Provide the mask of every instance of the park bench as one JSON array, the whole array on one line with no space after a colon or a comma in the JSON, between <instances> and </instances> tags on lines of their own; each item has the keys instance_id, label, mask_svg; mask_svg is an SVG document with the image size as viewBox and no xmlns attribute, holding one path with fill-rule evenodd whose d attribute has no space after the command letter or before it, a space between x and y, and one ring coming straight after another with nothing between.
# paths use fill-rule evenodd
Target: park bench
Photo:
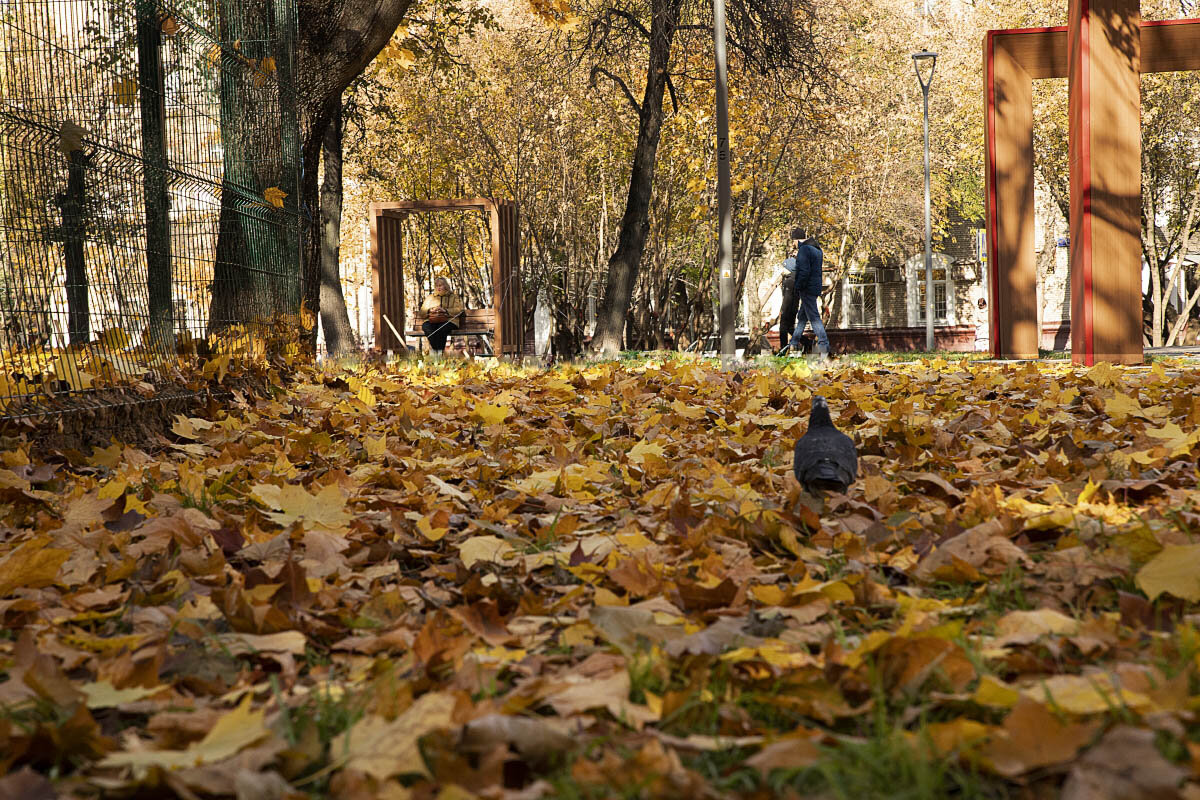
<instances>
[{"instance_id":1,"label":"park bench","mask_svg":"<svg viewBox=\"0 0 1200 800\"><path fill-rule=\"evenodd\" d=\"M492 341L495 335L496 313L494 308L483 309L465 309L463 323L451 337L462 337L475 336L484 347L484 355L494 355ZM406 331L406 335L419 339L426 336L420 328Z\"/></svg>"}]
</instances>

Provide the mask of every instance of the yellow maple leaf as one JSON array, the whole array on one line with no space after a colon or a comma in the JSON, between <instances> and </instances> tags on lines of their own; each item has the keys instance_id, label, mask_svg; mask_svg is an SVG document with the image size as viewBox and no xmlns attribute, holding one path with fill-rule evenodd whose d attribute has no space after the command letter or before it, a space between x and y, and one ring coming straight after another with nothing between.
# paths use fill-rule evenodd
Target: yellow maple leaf
<instances>
[{"instance_id":1,"label":"yellow maple leaf","mask_svg":"<svg viewBox=\"0 0 1200 800\"><path fill-rule=\"evenodd\" d=\"M157 767L161 769L172 770L205 765L225 760L271 734L264 721L265 711L251 711L252 695L247 694L238 707L220 717L201 741L184 750L142 750L127 752L112 753L99 762L102 767L131 767L141 770Z\"/></svg>"},{"instance_id":2,"label":"yellow maple leaf","mask_svg":"<svg viewBox=\"0 0 1200 800\"><path fill-rule=\"evenodd\" d=\"M628 451L627 456L628 460L635 464L644 464L647 458L653 458L662 459L664 455L664 448L660 444L653 442L640 441Z\"/></svg>"},{"instance_id":3,"label":"yellow maple leaf","mask_svg":"<svg viewBox=\"0 0 1200 800\"><path fill-rule=\"evenodd\" d=\"M479 402L475 404L473 411L475 415L481 419L485 424L499 424L504 422L513 413L511 407L500 405L494 405L484 402Z\"/></svg>"},{"instance_id":4,"label":"yellow maple leaf","mask_svg":"<svg viewBox=\"0 0 1200 800\"><path fill-rule=\"evenodd\" d=\"M1115 422L1119 423L1130 417L1145 417L1145 412L1137 399L1123 393L1118 393L1105 401L1105 411Z\"/></svg>"},{"instance_id":5,"label":"yellow maple leaf","mask_svg":"<svg viewBox=\"0 0 1200 800\"><path fill-rule=\"evenodd\" d=\"M72 391L80 391L92 388L96 376L82 369L79 363L70 355L65 353L53 359L49 365L55 376L59 380L66 382Z\"/></svg>"},{"instance_id":6,"label":"yellow maple leaf","mask_svg":"<svg viewBox=\"0 0 1200 800\"><path fill-rule=\"evenodd\" d=\"M124 704L138 701L163 691L166 686L144 687L131 687L117 690L109 680L85 684L79 687L87 699L86 701L88 709L94 709L116 707Z\"/></svg>"},{"instance_id":7,"label":"yellow maple leaf","mask_svg":"<svg viewBox=\"0 0 1200 800\"><path fill-rule=\"evenodd\" d=\"M364 437L363 443L365 452L370 460L375 461L383 459L387 452L387 435L382 435L378 437ZM372 394L372 400L374 399Z\"/></svg>"},{"instance_id":8,"label":"yellow maple leaf","mask_svg":"<svg viewBox=\"0 0 1200 800\"><path fill-rule=\"evenodd\" d=\"M346 498L336 485L325 486L315 495L308 492L303 486L291 484L280 486L273 484L258 484L253 487L251 496L274 510L266 513L270 519L285 528L296 522L302 522L304 527L340 531L348 526L351 516L345 509Z\"/></svg>"},{"instance_id":9,"label":"yellow maple leaf","mask_svg":"<svg viewBox=\"0 0 1200 800\"><path fill-rule=\"evenodd\" d=\"M0 561L0 599L17 587L38 588L53 584L61 567L70 555L70 551L48 547L51 540L46 536L25 543L11 552Z\"/></svg>"},{"instance_id":10,"label":"yellow maple leaf","mask_svg":"<svg viewBox=\"0 0 1200 800\"><path fill-rule=\"evenodd\" d=\"M396 47L392 55L392 59L403 69L407 69L414 65L417 59L416 55L412 50L402 47Z\"/></svg>"},{"instance_id":11,"label":"yellow maple leaf","mask_svg":"<svg viewBox=\"0 0 1200 800\"><path fill-rule=\"evenodd\" d=\"M1108 362L1101 362L1096 364L1088 370L1087 375L1090 380L1098 386L1116 386L1120 384L1122 379L1122 374L1120 370L1112 364Z\"/></svg>"},{"instance_id":12,"label":"yellow maple leaf","mask_svg":"<svg viewBox=\"0 0 1200 800\"><path fill-rule=\"evenodd\" d=\"M417 522L416 526L419 532L428 540L434 542L438 541L444 537L449 529L443 525L438 525L431 516L422 516Z\"/></svg>"},{"instance_id":13,"label":"yellow maple leaf","mask_svg":"<svg viewBox=\"0 0 1200 800\"><path fill-rule=\"evenodd\" d=\"M1062 674L1043 679L1021 692L1025 697L1041 702L1058 711L1080 715L1102 713L1118 708L1127 708L1135 711L1148 710L1155 704L1144 694L1121 687L1105 672L1081 675Z\"/></svg>"},{"instance_id":14,"label":"yellow maple leaf","mask_svg":"<svg viewBox=\"0 0 1200 800\"><path fill-rule=\"evenodd\" d=\"M1167 545L1136 574L1136 582L1152 601L1164 592L1191 602L1200 601L1200 543L1190 545Z\"/></svg>"},{"instance_id":15,"label":"yellow maple leaf","mask_svg":"<svg viewBox=\"0 0 1200 800\"><path fill-rule=\"evenodd\" d=\"M458 545L459 554L464 565L469 569L476 563L482 561L499 563L512 551L512 547L505 541L495 536L484 535L482 536L475 536Z\"/></svg>"},{"instance_id":16,"label":"yellow maple leaf","mask_svg":"<svg viewBox=\"0 0 1200 800\"><path fill-rule=\"evenodd\" d=\"M283 209L284 205L283 200L289 195L276 186L272 186L263 191L263 196L267 203L276 208Z\"/></svg>"},{"instance_id":17,"label":"yellow maple leaf","mask_svg":"<svg viewBox=\"0 0 1200 800\"><path fill-rule=\"evenodd\" d=\"M128 333L120 328L108 328L103 331L98 338L98 343L105 347L113 349L123 349L129 347L132 341Z\"/></svg>"},{"instance_id":18,"label":"yellow maple leaf","mask_svg":"<svg viewBox=\"0 0 1200 800\"><path fill-rule=\"evenodd\" d=\"M427 734L451 725L451 715L456 705L455 695L448 692L429 692L418 699L403 713L391 721L373 714L363 717L345 733L337 737L332 744L333 752L345 755L347 768L357 770L382 781L395 776L412 774L429 775L428 770L421 755L418 740Z\"/></svg>"},{"instance_id":19,"label":"yellow maple leaf","mask_svg":"<svg viewBox=\"0 0 1200 800\"><path fill-rule=\"evenodd\" d=\"M984 675L971 698L973 702L986 706L1010 708L1020 700L1020 693L1016 690L990 676Z\"/></svg>"},{"instance_id":20,"label":"yellow maple leaf","mask_svg":"<svg viewBox=\"0 0 1200 800\"><path fill-rule=\"evenodd\" d=\"M1169 422L1159 428L1146 428L1146 435L1163 440L1163 444L1170 450L1169 456L1173 457L1189 453L1200 439L1200 429L1186 434L1175 422Z\"/></svg>"}]
</instances>

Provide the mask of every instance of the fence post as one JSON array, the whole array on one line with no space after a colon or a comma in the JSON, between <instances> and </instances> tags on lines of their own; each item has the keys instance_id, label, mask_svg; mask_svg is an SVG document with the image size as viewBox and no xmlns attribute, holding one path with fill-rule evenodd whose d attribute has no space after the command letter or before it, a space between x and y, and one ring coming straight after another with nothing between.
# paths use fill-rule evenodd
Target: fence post
<instances>
[{"instance_id":1,"label":"fence post","mask_svg":"<svg viewBox=\"0 0 1200 800\"><path fill-rule=\"evenodd\" d=\"M86 194L86 175L89 159L81 144L79 149L72 149L68 156L68 180L66 192L59 196L59 205L62 216L68 319L69 342L73 346L86 345L90 340L88 283L84 243L86 224L85 216Z\"/></svg>"},{"instance_id":2,"label":"fence post","mask_svg":"<svg viewBox=\"0 0 1200 800\"><path fill-rule=\"evenodd\" d=\"M143 161L143 184L146 226L147 285L149 321L144 344L165 354L174 351L174 333L171 264L171 247L167 168L164 82L161 56L162 28L156 4L150 0L139 0L137 4L137 48Z\"/></svg>"}]
</instances>

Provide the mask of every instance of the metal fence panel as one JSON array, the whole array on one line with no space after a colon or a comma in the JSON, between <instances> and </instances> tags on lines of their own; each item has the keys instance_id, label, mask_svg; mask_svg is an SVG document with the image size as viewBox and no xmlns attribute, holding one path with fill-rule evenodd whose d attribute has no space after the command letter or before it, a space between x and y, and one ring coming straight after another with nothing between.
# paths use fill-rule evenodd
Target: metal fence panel
<instances>
[{"instance_id":1,"label":"metal fence panel","mask_svg":"<svg viewBox=\"0 0 1200 800\"><path fill-rule=\"evenodd\" d=\"M88 404L103 394L107 402L120 402L119 393L101 390L138 385L166 390L177 360L207 353L220 338L257 337L268 323L300 309L299 141L293 80L296 13L294 0L0 0L0 419Z\"/></svg>"}]
</instances>

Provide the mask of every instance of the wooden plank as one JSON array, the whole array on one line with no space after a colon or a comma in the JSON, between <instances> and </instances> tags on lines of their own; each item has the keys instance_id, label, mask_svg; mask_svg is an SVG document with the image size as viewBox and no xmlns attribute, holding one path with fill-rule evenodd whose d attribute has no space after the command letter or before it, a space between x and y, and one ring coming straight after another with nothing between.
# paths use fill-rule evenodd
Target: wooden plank
<instances>
[{"instance_id":1,"label":"wooden plank","mask_svg":"<svg viewBox=\"0 0 1200 800\"><path fill-rule=\"evenodd\" d=\"M1200 70L1200 18L1141 22L1140 73Z\"/></svg>"},{"instance_id":2,"label":"wooden plank","mask_svg":"<svg viewBox=\"0 0 1200 800\"><path fill-rule=\"evenodd\" d=\"M1034 168L1032 122L1032 78L999 37L992 37L986 78L988 103L986 163L988 182L990 272L992 301L992 337L994 354L1004 358L1037 358L1039 345L1036 299L1036 266L1034 248Z\"/></svg>"},{"instance_id":3,"label":"wooden plank","mask_svg":"<svg viewBox=\"0 0 1200 800\"><path fill-rule=\"evenodd\" d=\"M988 36L995 41L995 47L1001 47L1034 79L1058 78L1067 77L1068 69L1067 46L1067 26L989 31Z\"/></svg>"},{"instance_id":4,"label":"wooden plank","mask_svg":"<svg viewBox=\"0 0 1200 800\"><path fill-rule=\"evenodd\" d=\"M1089 365L1099 362L1142 363L1141 247L1140 0L1072 0L1069 27L1070 94L1069 99L1070 137L1069 144L1071 223L1070 247L1072 311L1072 351L1075 362Z\"/></svg>"},{"instance_id":5,"label":"wooden plank","mask_svg":"<svg viewBox=\"0 0 1200 800\"><path fill-rule=\"evenodd\" d=\"M1200 18L1141 22L1141 74L1200 69ZM1068 77L1068 26L990 31L988 35L993 37L1009 51L1034 79L1057 78Z\"/></svg>"},{"instance_id":6,"label":"wooden plank","mask_svg":"<svg viewBox=\"0 0 1200 800\"><path fill-rule=\"evenodd\" d=\"M381 294L379 240L379 214L376 203L371 203L369 207L371 271L373 327L376 346L381 349L381 331L384 326L381 317Z\"/></svg>"},{"instance_id":7,"label":"wooden plank","mask_svg":"<svg viewBox=\"0 0 1200 800\"><path fill-rule=\"evenodd\" d=\"M513 344L511 351L515 356L523 354L525 341L523 293L519 263L519 223L518 208L515 202L507 202L506 207L507 235L506 244L507 267L506 272L506 289L509 297L510 317L510 330L517 332L516 336L510 338Z\"/></svg>"},{"instance_id":8,"label":"wooden plank","mask_svg":"<svg viewBox=\"0 0 1200 800\"><path fill-rule=\"evenodd\" d=\"M395 236L395 276L396 306L401 332L407 319L406 303L404 285L404 227L402 219L394 219L393 223ZM407 350L407 341L402 339L401 346Z\"/></svg>"},{"instance_id":9,"label":"wooden plank","mask_svg":"<svg viewBox=\"0 0 1200 800\"><path fill-rule=\"evenodd\" d=\"M406 216L405 212L471 210L491 211L495 206L495 201L488 198L458 198L454 199L439 199L394 201L376 204L385 215L401 217Z\"/></svg>"},{"instance_id":10,"label":"wooden plank","mask_svg":"<svg viewBox=\"0 0 1200 800\"><path fill-rule=\"evenodd\" d=\"M381 215L379 221L380 302L381 316L385 316L397 330L403 330L405 313L403 293L402 232L400 220ZM380 350L402 350L406 343L397 337L383 320L376 332Z\"/></svg>"},{"instance_id":11,"label":"wooden plank","mask_svg":"<svg viewBox=\"0 0 1200 800\"><path fill-rule=\"evenodd\" d=\"M505 297L503 297L500 212L494 203L489 212L489 223L491 247L493 294L493 306L496 310L498 322L496 326L495 337L495 349L498 354L503 355L508 333L505 329L504 320Z\"/></svg>"}]
</instances>

